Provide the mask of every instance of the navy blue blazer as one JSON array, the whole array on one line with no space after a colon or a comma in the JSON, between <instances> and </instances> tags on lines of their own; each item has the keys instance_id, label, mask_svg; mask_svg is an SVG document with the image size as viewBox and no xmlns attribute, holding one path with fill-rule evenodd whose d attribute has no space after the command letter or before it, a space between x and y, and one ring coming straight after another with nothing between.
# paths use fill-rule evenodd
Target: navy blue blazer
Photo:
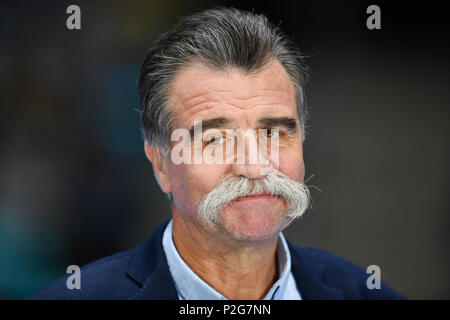
<instances>
[{"instance_id":1,"label":"navy blue blazer","mask_svg":"<svg viewBox=\"0 0 450 320\"><path fill-rule=\"evenodd\" d=\"M96 261L81 268L81 289L68 289L66 283L69 274L58 279L29 296L28 299L145 299L168 300L179 299L170 273L162 244L163 233L168 222L168 220L156 229L150 237L137 247ZM292 263L292 272L303 299L400 299L404 298L383 283L380 289L369 290L366 285L368 274L361 268L333 254L316 249L296 246L288 242Z\"/></svg>"}]
</instances>

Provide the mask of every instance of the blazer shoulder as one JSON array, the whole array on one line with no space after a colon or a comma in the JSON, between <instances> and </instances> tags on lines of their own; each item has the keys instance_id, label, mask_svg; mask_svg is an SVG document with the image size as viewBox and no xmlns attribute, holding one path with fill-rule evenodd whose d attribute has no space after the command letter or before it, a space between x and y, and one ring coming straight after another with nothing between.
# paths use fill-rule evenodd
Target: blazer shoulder
<instances>
[{"instance_id":1,"label":"blazer shoulder","mask_svg":"<svg viewBox=\"0 0 450 320\"><path fill-rule=\"evenodd\" d=\"M370 275L364 269L350 261L335 254L320 249L309 247L301 247L290 243L291 251L295 255L301 259L302 263L314 273L313 269L323 270L321 276L323 283L331 287L340 289L343 293L345 299L384 299L388 300L395 299L404 299L404 297L395 292L391 287L381 281L381 289L369 289L367 286L367 280Z\"/></svg>"},{"instance_id":2,"label":"blazer shoulder","mask_svg":"<svg viewBox=\"0 0 450 320\"><path fill-rule=\"evenodd\" d=\"M134 249L130 249L125 251L108 256L90 263L80 268L80 289L69 289L67 285L67 281L71 274L64 275L47 285L27 297L27 299L34 300L59 300L102 299L127 299L130 294L139 286L129 278L126 273L126 269Z\"/></svg>"}]
</instances>

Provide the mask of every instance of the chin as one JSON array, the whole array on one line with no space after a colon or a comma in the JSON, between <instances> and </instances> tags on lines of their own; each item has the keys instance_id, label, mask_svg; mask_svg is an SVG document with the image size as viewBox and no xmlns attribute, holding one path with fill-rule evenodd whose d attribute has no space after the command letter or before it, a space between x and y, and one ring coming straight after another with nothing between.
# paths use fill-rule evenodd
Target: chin
<instances>
[{"instance_id":1,"label":"chin","mask_svg":"<svg viewBox=\"0 0 450 320\"><path fill-rule=\"evenodd\" d=\"M221 218L221 226L228 235L235 240L240 241L264 241L271 240L277 237L283 225L284 217L284 211L267 209L255 211L256 210L240 210L236 208L228 208L223 211Z\"/></svg>"}]
</instances>

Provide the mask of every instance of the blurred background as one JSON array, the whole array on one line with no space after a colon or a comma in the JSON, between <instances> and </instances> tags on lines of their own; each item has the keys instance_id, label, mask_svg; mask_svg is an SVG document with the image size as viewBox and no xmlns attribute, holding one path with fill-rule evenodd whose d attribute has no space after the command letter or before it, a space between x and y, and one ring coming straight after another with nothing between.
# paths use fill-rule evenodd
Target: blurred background
<instances>
[{"instance_id":1,"label":"blurred background","mask_svg":"<svg viewBox=\"0 0 450 320\"><path fill-rule=\"evenodd\" d=\"M181 16L217 5L231 6L265 14L293 38L308 57L311 74L308 96L311 116L304 152L308 182L321 190L312 189L313 208L285 231L287 238L298 245L318 247L346 258L366 269L372 263L380 266L382 280L409 299L450 299L450 265L449 166L449 18L441 2L431 0L413 7L408 1L345 1L179 1L175 0L125 1L60 1L1 1L0 9L0 299L20 299L65 273L68 265L82 265L111 254L134 247L150 235L156 227L171 215L168 202L154 181L152 167L145 158L139 126L137 79L140 64L147 50L162 32L167 31ZM70 31L66 27L66 7L75 3L81 7L81 30ZM368 30L366 9L372 3L381 7L381 30Z\"/></svg>"}]
</instances>

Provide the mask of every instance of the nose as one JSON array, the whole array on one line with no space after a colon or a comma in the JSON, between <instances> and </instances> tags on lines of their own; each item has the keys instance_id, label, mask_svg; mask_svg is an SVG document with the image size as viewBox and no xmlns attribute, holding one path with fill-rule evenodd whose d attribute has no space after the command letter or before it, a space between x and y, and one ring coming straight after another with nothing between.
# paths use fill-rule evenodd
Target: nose
<instances>
[{"instance_id":1,"label":"nose","mask_svg":"<svg viewBox=\"0 0 450 320\"><path fill-rule=\"evenodd\" d=\"M250 179L257 179L265 177L272 169L272 164L271 160L267 155L267 150L263 150L266 146L263 144L258 145L258 140L254 130L248 130L242 135L238 136L238 139L236 153L232 166L233 173L237 176L244 176Z\"/></svg>"}]
</instances>

